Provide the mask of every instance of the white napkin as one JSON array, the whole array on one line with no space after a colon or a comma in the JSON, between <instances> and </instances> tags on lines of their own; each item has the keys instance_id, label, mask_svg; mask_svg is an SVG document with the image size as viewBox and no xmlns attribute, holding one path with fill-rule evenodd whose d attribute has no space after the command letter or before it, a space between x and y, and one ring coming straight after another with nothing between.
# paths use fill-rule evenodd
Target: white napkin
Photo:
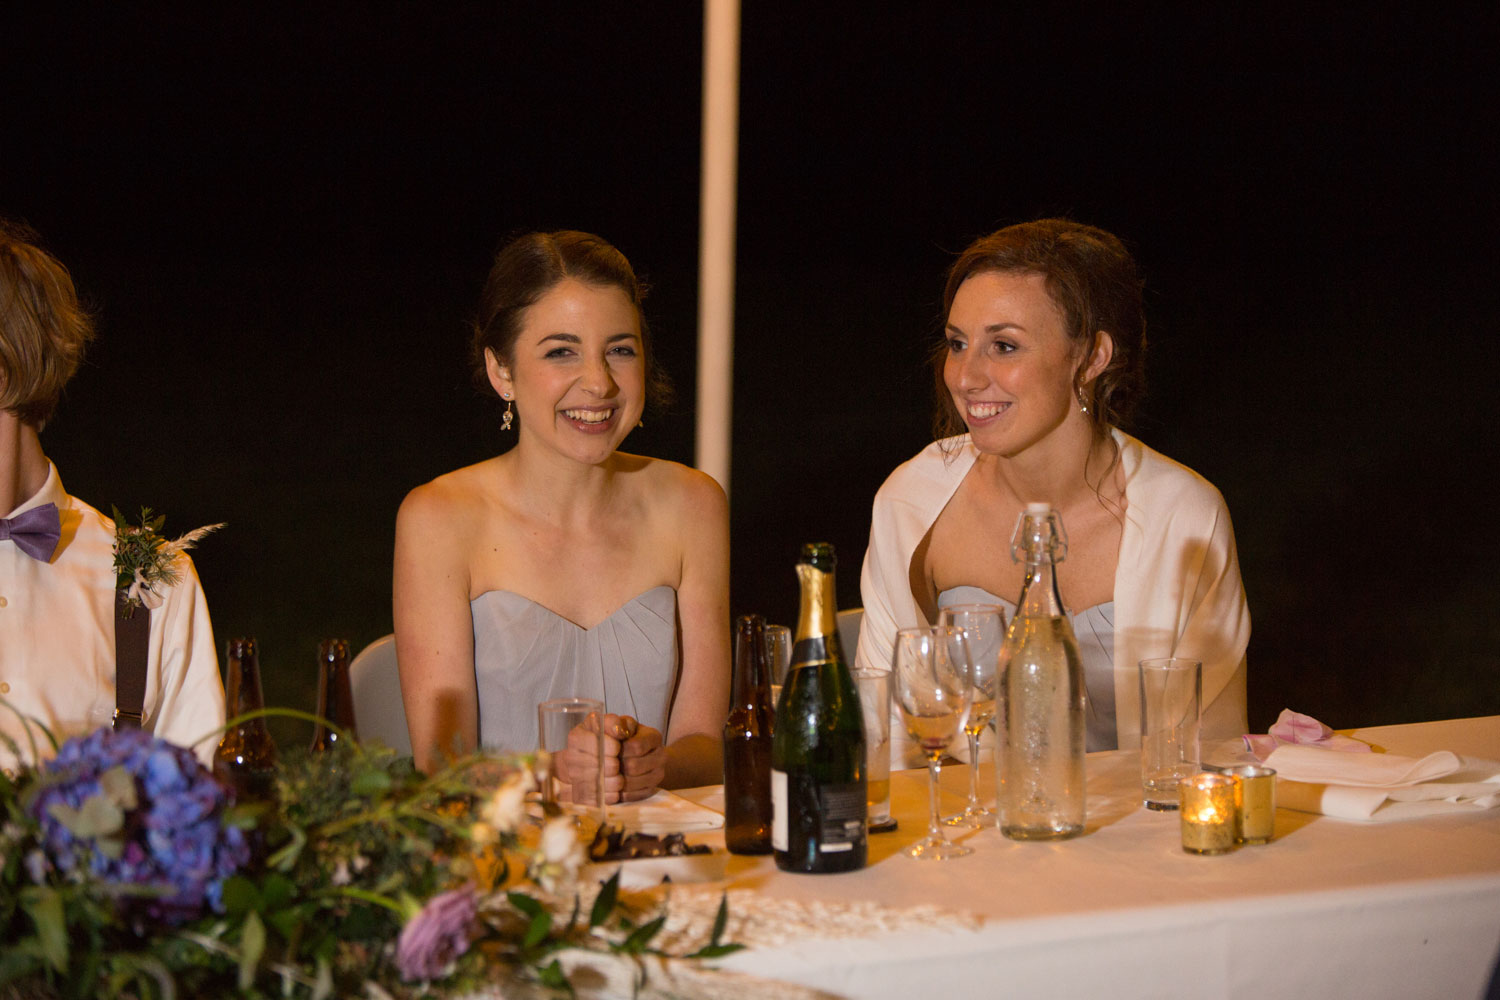
<instances>
[{"instance_id":1,"label":"white napkin","mask_svg":"<svg viewBox=\"0 0 1500 1000\"><path fill-rule=\"evenodd\" d=\"M652 835L710 830L721 828L725 819L721 813L692 802L665 789L660 789L649 798L636 802L607 806L608 823L624 826L627 830Z\"/></svg>"},{"instance_id":2,"label":"white napkin","mask_svg":"<svg viewBox=\"0 0 1500 1000\"><path fill-rule=\"evenodd\" d=\"M1441 751L1419 759L1389 754L1356 754L1308 746L1285 745L1275 748L1265 763L1277 771L1278 806L1346 819L1374 822L1404 819L1447 812L1487 809L1500 805L1500 763Z\"/></svg>"}]
</instances>

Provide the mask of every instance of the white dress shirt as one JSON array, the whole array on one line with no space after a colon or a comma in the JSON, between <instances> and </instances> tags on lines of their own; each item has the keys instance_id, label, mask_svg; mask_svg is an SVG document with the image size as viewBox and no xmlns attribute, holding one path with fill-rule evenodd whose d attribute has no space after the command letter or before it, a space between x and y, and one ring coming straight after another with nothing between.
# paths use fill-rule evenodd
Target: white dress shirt
<instances>
[{"instance_id":1,"label":"white dress shirt","mask_svg":"<svg viewBox=\"0 0 1500 1000\"><path fill-rule=\"evenodd\" d=\"M1206 742L1242 735L1246 730L1246 653L1251 627L1228 510L1218 490L1195 472L1157 453L1134 438L1115 429L1123 467L1127 504L1114 585L1114 679L1116 728L1120 749L1140 746L1138 661L1150 657L1176 656L1202 660L1202 739ZM889 663L897 629L928 624L910 585L913 554L976 461L977 452L968 436L934 443L895 470L877 494L873 507L871 536L860 581L864 612L856 655L859 664ZM922 759L894 718L892 735L893 767L919 767Z\"/></svg>"},{"instance_id":2,"label":"white dress shirt","mask_svg":"<svg viewBox=\"0 0 1500 1000\"><path fill-rule=\"evenodd\" d=\"M0 703L0 767L13 768L17 761L6 740L14 741L24 759L32 758L32 740L40 757L52 756L51 741L34 725L29 732L21 716L43 724L59 742L111 722L115 696L113 521L66 493L51 463L43 488L5 516L12 517L50 502L58 507L63 535L49 563L34 559L11 543L0 543L0 697L10 704ZM183 555L180 582L169 589L151 617L143 728L168 741L193 748L203 762L210 763L226 710L208 607L190 559Z\"/></svg>"}]
</instances>

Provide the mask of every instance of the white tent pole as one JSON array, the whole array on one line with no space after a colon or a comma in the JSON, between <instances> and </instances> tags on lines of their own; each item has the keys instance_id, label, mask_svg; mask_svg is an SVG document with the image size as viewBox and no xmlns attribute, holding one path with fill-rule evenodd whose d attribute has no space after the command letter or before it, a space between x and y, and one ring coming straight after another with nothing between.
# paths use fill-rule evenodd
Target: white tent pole
<instances>
[{"instance_id":1,"label":"white tent pole","mask_svg":"<svg viewBox=\"0 0 1500 1000\"><path fill-rule=\"evenodd\" d=\"M728 494L730 477L733 352L740 0L704 0L704 21L700 230L696 450L696 467L714 477Z\"/></svg>"}]
</instances>

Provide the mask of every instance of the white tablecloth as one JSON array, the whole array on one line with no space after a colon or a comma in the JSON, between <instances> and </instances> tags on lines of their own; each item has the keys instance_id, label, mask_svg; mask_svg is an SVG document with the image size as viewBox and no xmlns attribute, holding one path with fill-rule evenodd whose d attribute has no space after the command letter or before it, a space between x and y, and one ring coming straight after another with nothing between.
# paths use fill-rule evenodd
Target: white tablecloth
<instances>
[{"instance_id":1,"label":"white tablecloth","mask_svg":"<svg viewBox=\"0 0 1500 1000\"><path fill-rule=\"evenodd\" d=\"M1274 842L1213 858L1182 852L1176 813L1151 813L1140 806L1136 753L1093 754L1088 761L1088 833L1059 843L1016 843L991 830L967 835L975 854L946 862L916 861L899 852L925 831L925 771L892 775L898 832L872 837L870 867L835 877L780 873L769 858L732 857L728 871L729 889L754 889L757 898L840 909L877 904L890 912L942 906L953 918L925 916L916 927L859 934L844 926L732 955L721 963L728 968L812 986L850 998L1075 997L1120 998L1479 998L1500 951L1500 810L1371 826L1279 809ZM1355 730L1355 736L1394 752L1419 756L1437 749L1500 760L1500 717ZM953 765L943 773L944 809L956 812L967 789L967 768ZM983 788L992 788L989 765L982 766Z\"/></svg>"}]
</instances>

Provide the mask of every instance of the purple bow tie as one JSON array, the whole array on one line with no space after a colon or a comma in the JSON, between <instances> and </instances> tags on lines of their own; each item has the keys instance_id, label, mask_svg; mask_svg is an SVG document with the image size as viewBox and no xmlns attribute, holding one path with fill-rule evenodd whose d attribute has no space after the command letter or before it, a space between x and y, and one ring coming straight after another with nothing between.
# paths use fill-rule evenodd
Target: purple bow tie
<instances>
[{"instance_id":1,"label":"purple bow tie","mask_svg":"<svg viewBox=\"0 0 1500 1000\"><path fill-rule=\"evenodd\" d=\"M60 516L55 503L48 503L24 512L12 518L0 518L0 542L10 539L25 553L35 559L45 562L50 560L61 537Z\"/></svg>"}]
</instances>

